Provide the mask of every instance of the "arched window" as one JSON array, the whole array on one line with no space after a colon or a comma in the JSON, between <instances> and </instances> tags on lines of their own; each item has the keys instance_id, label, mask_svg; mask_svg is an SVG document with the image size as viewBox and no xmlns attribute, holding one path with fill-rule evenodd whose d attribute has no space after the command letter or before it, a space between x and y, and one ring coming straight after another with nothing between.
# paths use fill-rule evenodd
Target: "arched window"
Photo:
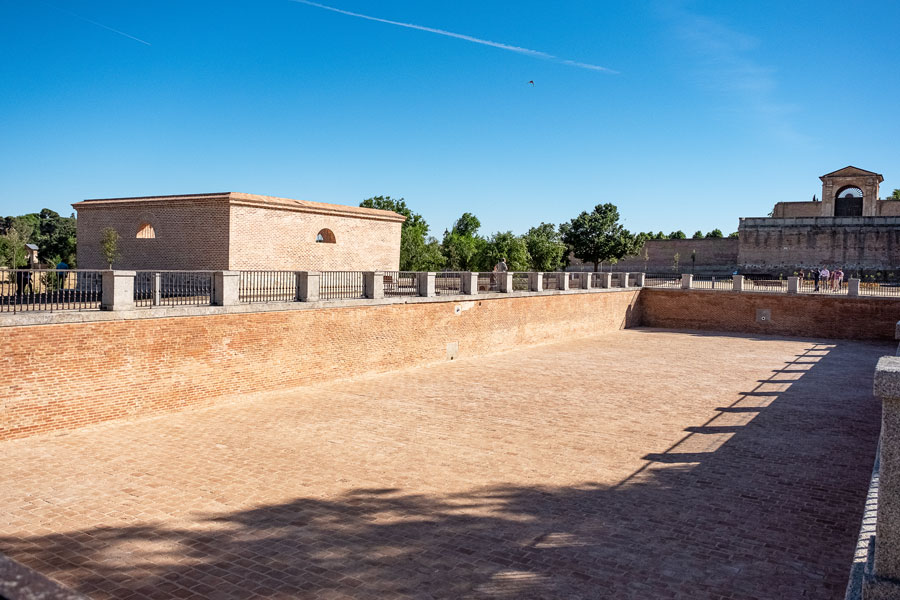
<instances>
[{"instance_id":1,"label":"arched window","mask_svg":"<svg viewBox=\"0 0 900 600\"><path fill-rule=\"evenodd\" d=\"M336 241L334 234L330 229L323 229L316 235L316 243L335 243Z\"/></svg>"},{"instance_id":2,"label":"arched window","mask_svg":"<svg viewBox=\"0 0 900 600\"><path fill-rule=\"evenodd\" d=\"M147 223L143 223L138 229L136 236L136 238L143 239L152 239L156 237L154 229L151 224Z\"/></svg>"},{"instance_id":3,"label":"arched window","mask_svg":"<svg viewBox=\"0 0 900 600\"><path fill-rule=\"evenodd\" d=\"M844 198L863 198L863 192L859 187L851 186L843 188L838 192L837 197Z\"/></svg>"}]
</instances>

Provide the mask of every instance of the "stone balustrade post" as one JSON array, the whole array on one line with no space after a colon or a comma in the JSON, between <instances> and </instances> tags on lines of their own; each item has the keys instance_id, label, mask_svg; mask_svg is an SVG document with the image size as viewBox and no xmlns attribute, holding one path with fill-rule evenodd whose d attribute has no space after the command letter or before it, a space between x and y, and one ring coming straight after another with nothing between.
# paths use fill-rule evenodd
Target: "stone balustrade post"
<instances>
[{"instance_id":1,"label":"stone balustrade post","mask_svg":"<svg viewBox=\"0 0 900 600\"><path fill-rule=\"evenodd\" d=\"M151 302L152 306L158 306L161 304L162 288L162 280L161 273L157 272L151 273Z\"/></svg>"},{"instance_id":2,"label":"stone balustrade post","mask_svg":"<svg viewBox=\"0 0 900 600\"><path fill-rule=\"evenodd\" d=\"M513 272L502 272L497 274L499 278L499 291L502 293L509 293L513 292Z\"/></svg>"},{"instance_id":3,"label":"stone balustrade post","mask_svg":"<svg viewBox=\"0 0 900 600\"><path fill-rule=\"evenodd\" d=\"M595 276L600 278L600 287L606 289L611 288L612 284L612 274L609 272L599 273L595 274Z\"/></svg>"},{"instance_id":4,"label":"stone balustrade post","mask_svg":"<svg viewBox=\"0 0 900 600\"><path fill-rule=\"evenodd\" d=\"M591 279L593 275L590 271L582 273L581 288L584 289L590 289L591 285Z\"/></svg>"},{"instance_id":5,"label":"stone balustrade post","mask_svg":"<svg viewBox=\"0 0 900 600\"><path fill-rule=\"evenodd\" d=\"M874 380L874 394L882 401L881 441L879 447L879 472L877 513L875 531L874 560L870 561L871 571L867 570L863 584L863 598L868 600L900 598L900 356L885 356L880 359L877 365Z\"/></svg>"},{"instance_id":6,"label":"stone balustrade post","mask_svg":"<svg viewBox=\"0 0 900 600\"><path fill-rule=\"evenodd\" d=\"M786 292L794 294L799 293L800 289L800 278L796 276L789 276L788 279L788 288Z\"/></svg>"},{"instance_id":7,"label":"stone balustrade post","mask_svg":"<svg viewBox=\"0 0 900 600\"><path fill-rule=\"evenodd\" d=\"M629 287L629 273L627 272L623 272L621 273L620 274L620 287L625 288Z\"/></svg>"},{"instance_id":8,"label":"stone balustrade post","mask_svg":"<svg viewBox=\"0 0 900 600\"><path fill-rule=\"evenodd\" d=\"M646 274L643 272L641 272L636 274L635 286L638 287L642 287L644 286Z\"/></svg>"},{"instance_id":9,"label":"stone balustrade post","mask_svg":"<svg viewBox=\"0 0 900 600\"><path fill-rule=\"evenodd\" d=\"M557 274L558 282L558 290L569 290L569 273L564 271Z\"/></svg>"},{"instance_id":10,"label":"stone balustrade post","mask_svg":"<svg viewBox=\"0 0 900 600\"><path fill-rule=\"evenodd\" d=\"M682 289L691 289L693 281L693 274L682 274L682 286L681 284Z\"/></svg>"},{"instance_id":11,"label":"stone balustrade post","mask_svg":"<svg viewBox=\"0 0 900 600\"><path fill-rule=\"evenodd\" d=\"M213 293L212 304L218 306L231 306L240 304L239 296L240 271L217 271L213 273Z\"/></svg>"},{"instance_id":12,"label":"stone balustrade post","mask_svg":"<svg viewBox=\"0 0 900 600\"><path fill-rule=\"evenodd\" d=\"M373 272L363 272L364 290L365 299L384 299L384 272L378 271Z\"/></svg>"},{"instance_id":13,"label":"stone balustrade post","mask_svg":"<svg viewBox=\"0 0 900 600\"><path fill-rule=\"evenodd\" d=\"M297 301L308 302L319 301L320 279L320 272L314 271L301 271L296 273L297 281L297 293L296 295Z\"/></svg>"},{"instance_id":14,"label":"stone balustrade post","mask_svg":"<svg viewBox=\"0 0 900 600\"><path fill-rule=\"evenodd\" d=\"M435 297L435 286L436 272L421 272L417 274L417 279L418 295L422 297ZM476 281L476 290L477 288L477 279Z\"/></svg>"},{"instance_id":15,"label":"stone balustrade post","mask_svg":"<svg viewBox=\"0 0 900 600\"><path fill-rule=\"evenodd\" d=\"M463 294L470 295L474 295L478 293L478 272L464 272L460 274L462 279L461 284L461 290Z\"/></svg>"},{"instance_id":16,"label":"stone balustrade post","mask_svg":"<svg viewBox=\"0 0 900 600\"><path fill-rule=\"evenodd\" d=\"M743 275L733 275L733 291L742 292L744 289L744 279Z\"/></svg>"},{"instance_id":17,"label":"stone balustrade post","mask_svg":"<svg viewBox=\"0 0 900 600\"><path fill-rule=\"evenodd\" d=\"M539 292L543 291L543 272L529 272L529 287L530 291L535 292Z\"/></svg>"},{"instance_id":18,"label":"stone balustrade post","mask_svg":"<svg viewBox=\"0 0 900 600\"><path fill-rule=\"evenodd\" d=\"M860 279L856 278L850 278L848 281L848 296L855 297L859 296L860 290Z\"/></svg>"},{"instance_id":19,"label":"stone balustrade post","mask_svg":"<svg viewBox=\"0 0 900 600\"><path fill-rule=\"evenodd\" d=\"M106 270L101 273L101 282L102 288L100 309L111 311L125 311L134 309L134 282L136 275L135 271Z\"/></svg>"}]
</instances>

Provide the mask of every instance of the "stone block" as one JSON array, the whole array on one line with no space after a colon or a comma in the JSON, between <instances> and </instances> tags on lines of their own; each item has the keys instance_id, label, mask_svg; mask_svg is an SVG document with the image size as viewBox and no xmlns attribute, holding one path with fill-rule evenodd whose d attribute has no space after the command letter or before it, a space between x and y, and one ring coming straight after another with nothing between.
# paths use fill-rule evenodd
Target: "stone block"
<instances>
[{"instance_id":1,"label":"stone block","mask_svg":"<svg viewBox=\"0 0 900 600\"><path fill-rule=\"evenodd\" d=\"M127 271L110 270L102 272L101 279L102 285L100 310L121 311L134 310L134 282L136 275L136 271Z\"/></svg>"}]
</instances>

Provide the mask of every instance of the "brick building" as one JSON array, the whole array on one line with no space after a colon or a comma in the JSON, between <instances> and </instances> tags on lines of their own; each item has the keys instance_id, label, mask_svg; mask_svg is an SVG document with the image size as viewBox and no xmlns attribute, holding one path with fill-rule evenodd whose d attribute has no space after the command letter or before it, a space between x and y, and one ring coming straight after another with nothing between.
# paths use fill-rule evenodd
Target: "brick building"
<instances>
[{"instance_id":1,"label":"brick building","mask_svg":"<svg viewBox=\"0 0 900 600\"><path fill-rule=\"evenodd\" d=\"M270 270L398 270L401 226L405 218L395 212L231 192L227 193L85 200L72 205L78 211L77 230L77 258L79 269L103 269L107 266L99 248L103 229L110 227L118 232L120 258L113 266L119 269L213 270L265 269Z\"/></svg>"}]
</instances>

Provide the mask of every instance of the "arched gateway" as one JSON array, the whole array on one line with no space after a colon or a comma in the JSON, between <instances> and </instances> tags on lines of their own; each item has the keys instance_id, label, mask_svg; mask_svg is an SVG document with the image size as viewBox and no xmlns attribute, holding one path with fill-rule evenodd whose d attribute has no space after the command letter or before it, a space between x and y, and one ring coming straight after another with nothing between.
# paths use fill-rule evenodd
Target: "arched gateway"
<instances>
[{"instance_id":1,"label":"arched gateway","mask_svg":"<svg viewBox=\"0 0 900 600\"><path fill-rule=\"evenodd\" d=\"M877 206L879 189L879 185L883 180L883 176L877 173L849 166L819 177L823 184L822 191L822 216L848 217L857 216L878 216Z\"/></svg>"}]
</instances>

